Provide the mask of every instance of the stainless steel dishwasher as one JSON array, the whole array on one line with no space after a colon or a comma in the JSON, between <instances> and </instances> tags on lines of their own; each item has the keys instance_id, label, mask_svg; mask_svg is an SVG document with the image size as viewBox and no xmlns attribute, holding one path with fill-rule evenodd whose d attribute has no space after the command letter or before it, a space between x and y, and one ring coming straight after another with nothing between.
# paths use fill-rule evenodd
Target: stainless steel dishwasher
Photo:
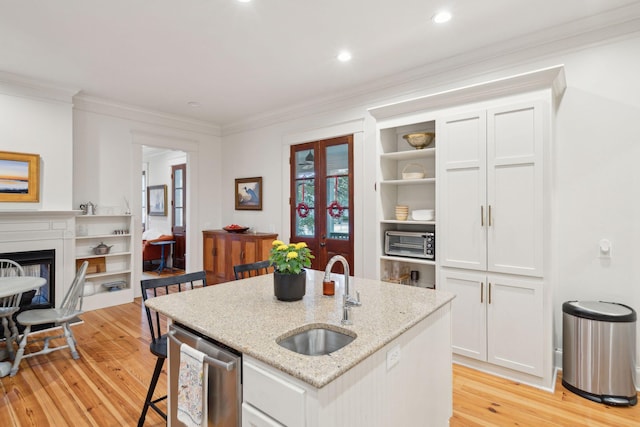
<instances>
[{"instance_id":1,"label":"stainless steel dishwasher","mask_svg":"<svg viewBox=\"0 0 640 427\"><path fill-rule=\"evenodd\" d=\"M205 398L207 414L207 425L211 427L241 427L241 419L242 388L241 381L241 355L233 350L218 344L181 325L173 324L169 326L169 352L168 356L169 366L169 415L168 426L180 426L185 425L177 419L177 407L178 381L180 366L180 347L183 343L205 354L205 361L208 365L208 392Z\"/></svg>"}]
</instances>

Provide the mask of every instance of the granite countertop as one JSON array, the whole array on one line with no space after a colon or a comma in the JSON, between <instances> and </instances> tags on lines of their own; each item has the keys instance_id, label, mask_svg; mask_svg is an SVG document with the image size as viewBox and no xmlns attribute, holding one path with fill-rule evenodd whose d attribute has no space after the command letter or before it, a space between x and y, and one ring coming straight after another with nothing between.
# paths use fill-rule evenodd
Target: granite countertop
<instances>
[{"instance_id":1,"label":"granite countertop","mask_svg":"<svg viewBox=\"0 0 640 427\"><path fill-rule=\"evenodd\" d=\"M299 302L280 302L273 296L273 274L260 276L148 299L146 305L180 323L314 386L320 388L332 381L453 299L452 293L359 278L350 277L351 292L359 291L363 306L351 308L353 325L341 325L342 313L342 298L344 287L342 275L332 274L332 280L336 281L335 296L329 297L322 294L323 272L308 270L306 296ZM294 331L307 329L314 324L330 325L335 330L347 330L358 336L354 341L336 352L322 356L305 356L286 349L277 344L276 338L291 335Z\"/></svg>"}]
</instances>

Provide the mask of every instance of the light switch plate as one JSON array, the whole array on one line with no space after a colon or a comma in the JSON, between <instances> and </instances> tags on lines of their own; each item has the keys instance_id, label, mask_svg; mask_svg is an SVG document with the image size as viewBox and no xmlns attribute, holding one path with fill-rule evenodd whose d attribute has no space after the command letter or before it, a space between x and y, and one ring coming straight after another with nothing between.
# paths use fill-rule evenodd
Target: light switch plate
<instances>
[{"instance_id":1,"label":"light switch plate","mask_svg":"<svg viewBox=\"0 0 640 427\"><path fill-rule=\"evenodd\" d=\"M612 246L611 242L607 239L601 239L599 243L599 257L602 258L611 258L612 250Z\"/></svg>"}]
</instances>

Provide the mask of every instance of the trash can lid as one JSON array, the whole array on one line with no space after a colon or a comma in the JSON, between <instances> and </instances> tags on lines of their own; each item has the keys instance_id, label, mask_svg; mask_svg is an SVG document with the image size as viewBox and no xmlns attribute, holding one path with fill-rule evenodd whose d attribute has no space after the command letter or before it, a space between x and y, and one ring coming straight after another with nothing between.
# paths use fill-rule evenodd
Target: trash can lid
<instances>
[{"instance_id":1,"label":"trash can lid","mask_svg":"<svg viewBox=\"0 0 640 427\"><path fill-rule=\"evenodd\" d=\"M569 314L582 318L601 321L620 322L636 322L636 313L632 308L622 304L609 302L595 301L569 301L562 304L563 312Z\"/></svg>"}]
</instances>

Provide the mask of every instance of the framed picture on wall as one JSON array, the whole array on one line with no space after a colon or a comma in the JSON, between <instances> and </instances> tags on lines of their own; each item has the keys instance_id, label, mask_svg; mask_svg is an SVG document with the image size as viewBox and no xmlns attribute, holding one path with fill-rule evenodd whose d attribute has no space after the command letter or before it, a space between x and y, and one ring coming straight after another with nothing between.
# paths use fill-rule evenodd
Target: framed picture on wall
<instances>
[{"instance_id":1,"label":"framed picture on wall","mask_svg":"<svg viewBox=\"0 0 640 427\"><path fill-rule=\"evenodd\" d=\"M156 185L152 186L147 186L147 200L148 214L151 216L167 216L167 185Z\"/></svg>"},{"instance_id":2,"label":"framed picture on wall","mask_svg":"<svg viewBox=\"0 0 640 427\"><path fill-rule=\"evenodd\" d=\"M0 202L39 202L39 191L40 185L39 178L40 156L36 154L31 154L0 151Z\"/></svg>"},{"instance_id":3,"label":"framed picture on wall","mask_svg":"<svg viewBox=\"0 0 640 427\"><path fill-rule=\"evenodd\" d=\"M245 178L235 179L235 210L262 210L262 177L254 177L252 178Z\"/></svg>"}]
</instances>

